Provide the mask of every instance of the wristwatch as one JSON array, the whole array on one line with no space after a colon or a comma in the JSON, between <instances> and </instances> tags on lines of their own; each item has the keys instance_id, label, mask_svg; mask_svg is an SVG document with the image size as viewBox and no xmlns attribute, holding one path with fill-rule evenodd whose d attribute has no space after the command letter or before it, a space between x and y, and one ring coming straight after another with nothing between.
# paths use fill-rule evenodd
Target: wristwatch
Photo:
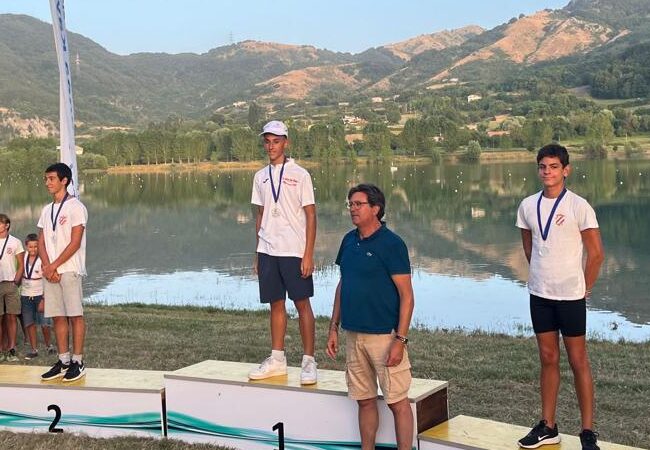
<instances>
[{"instance_id":1,"label":"wristwatch","mask_svg":"<svg viewBox=\"0 0 650 450\"><path fill-rule=\"evenodd\" d=\"M396 340L400 341L402 344L407 345L408 345L409 340L407 337L399 335L400 334L395 334L394 336Z\"/></svg>"}]
</instances>

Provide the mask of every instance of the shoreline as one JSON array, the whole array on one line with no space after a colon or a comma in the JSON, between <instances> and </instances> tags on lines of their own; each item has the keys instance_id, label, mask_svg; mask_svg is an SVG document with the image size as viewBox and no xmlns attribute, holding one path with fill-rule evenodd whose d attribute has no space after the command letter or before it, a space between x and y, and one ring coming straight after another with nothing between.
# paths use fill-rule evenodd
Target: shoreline
<instances>
[{"instance_id":1,"label":"shoreline","mask_svg":"<svg viewBox=\"0 0 650 450\"><path fill-rule=\"evenodd\" d=\"M83 172L88 173L126 174L143 173L176 173L199 172L220 172L250 170L258 170L267 164L266 160L257 160L244 162L235 161L225 162L213 162L205 161L197 163L191 162L151 164L142 164L115 166L110 166L106 169L88 169ZM432 162L431 157L421 156L395 155L391 161L370 161L368 157L359 157L353 162L341 157L334 161L316 161L308 159L300 159L296 161L305 168L319 167L325 164L339 165L352 164L363 166L374 164L404 165L409 164L428 164ZM524 149L499 151L483 150L478 164L486 164L508 162L527 162L534 161L535 153ZM650 159L650 152L645 152L634 158L628 158L621 154L610 155L610 160L645 160ZM459 163L461 154L443 154L441 159L446 163L454 164ZM581 161L587 159L583 153L573 150L570 157L574 161Z\"/></svg>"}]
</instances>

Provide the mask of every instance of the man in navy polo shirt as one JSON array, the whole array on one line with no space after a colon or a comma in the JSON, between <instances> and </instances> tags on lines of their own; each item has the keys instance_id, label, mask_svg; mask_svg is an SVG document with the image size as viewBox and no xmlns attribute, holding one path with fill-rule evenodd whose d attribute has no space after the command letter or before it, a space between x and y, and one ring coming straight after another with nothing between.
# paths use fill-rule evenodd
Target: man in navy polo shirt
<instances>
[{"instance_id":1,"label":"man in navy polo shirt","mask_svg":"<svg viewBox=\"0 0 650 450\"><path fill-rule=\"evenodd\" d=\"M335 358L338 351L338 337L339 323L346 332L346 369L349 397L357 401L359 409L359 426L362 448L367 450L374 449L378 427L377 386L378 380L385 400L394 415L396 439L399 449L411 449L413 442L413 417L408 398L408 393L411 381L411 368L406 347L408 342L407 337L414 305L410 265L407 248L402 239L386 227L381 220L384 214L385 196L375 185L361 184L349 190L348 203L351 219L356 228L344 236L336 260L342 274L336 290L326 352L331 358Z\"/></svg>"}]
</instances>

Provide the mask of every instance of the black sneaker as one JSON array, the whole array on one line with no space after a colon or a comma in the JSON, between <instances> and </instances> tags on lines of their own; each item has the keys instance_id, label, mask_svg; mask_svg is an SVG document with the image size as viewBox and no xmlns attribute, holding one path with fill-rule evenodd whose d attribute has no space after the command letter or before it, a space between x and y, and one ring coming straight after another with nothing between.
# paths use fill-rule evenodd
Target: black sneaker
<instances>
[{"instance_id":1,"label":"black sneaker","mask_svg":"<svg viewBox=\"0 0 650 450\"><path fill-rule=\"evenodd\" d=\"M85 376L85 367L83 362L71 361L70 366L63 378L63 382L70 382L75 381Z\"/></svg>"},{"instance_id":2,"label":"black sneaker","mask_svg":"<svg viewBox=\"0 0 650 450\"><path fill-rule=\"evenodd\" d=\"M558 444L561 440L558 431L557 423L553 428L548 428L546 420L541 420L538 424L534 426L530 432L523 438L518 441L519 446L523 448L536 448L548 444Z\"/></svg>"},{"instance_id":3,"label":"black sneaker","mask_svg":"<svg viewBox=\"0 0 650 450\"><path fill-rule=\"evenodd\" d=\"M597 444L598 433L592 431L588 429L584 429L579 435L582 447L582 450L600 450L600 448Z\"/></svg>"},{"instance_id":4,"label":"black sneaker","mask_svg":"<svg viewBox=\"0 0 650 450\"><path fill-rule=\"evenodd\" d=\"M45 373L41 375L41 379L46 381L51 380L58 378L63 377L70 366L69 364L64 364L61 360L57 360L57 362L53 365L51 369Z\"/></svg>"},{"instance_id":5,"label":"black sneaker","mask_svg":"<svg viewBox=\"0 0 650 450\"><path fill-rule=\"evenodd\" d=\"M19 357L18 356L15 348L13 348L9 350L6 356L6 361L9 362L15 362L19 361Z\"/></svg>"},{"instance_id":6,"label":"black sneaker","mask_svg":"<svg viewBox=\"0 0 650 450\"><path fill-rule=\"evenodd\" d=\"M35 358L38 357L38 351L32 349L32 350L25 354L24 359L26 360L30 360Z\"/></svg>"}]
</instances>

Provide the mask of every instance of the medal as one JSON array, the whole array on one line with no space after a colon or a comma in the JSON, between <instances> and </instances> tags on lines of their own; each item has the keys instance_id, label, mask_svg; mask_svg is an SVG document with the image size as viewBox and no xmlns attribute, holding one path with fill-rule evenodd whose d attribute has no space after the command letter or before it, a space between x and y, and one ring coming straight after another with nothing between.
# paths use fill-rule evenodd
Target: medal
<instances>
[{"instance_id":1,"label":"medal","mask_svg":"<svg viewBox=\"0 0 650 450\"><path fill-rule=\"evenodd\" d=\"M273 177L272 171L272 167L269 163L269 176L273 199L275 204L271 212L272 217L280 217L280 211L277 205L280 197L280 190L281 190L283 174L285 166L287 160L286 156L285 156L280 172L278 183L278 188L276 193Z\"/></svg>"},{"instance_id":2,"label":"medal","mask_svg":"<svg viewBox=\"0 0 650 450\"><path fill-rule=\"evenodd\" d=\"M537 202L537 216L538 224L541 235L542 240L546 241L548 237L553 216L555 215L556 210L567 191L566 186L561 193L555 201L545 225L545 227L542 227L541 214L541 207L540 209L541 202L543 195L543 191L540 195ZM542 248L538 249L539 256L545 256L541 253L544 251ZM546 254L548 254L549 249L546 247Z\"/></svg>"},{"instance_id":3,"label":"medal","mask_svg":"<svg viewBox=\"0 0 650 450\"><path fill-rule=\"evenodd\" d=\"M56 225L57 225L59 215L63 206L65 202L68 198L70 194L66 191L65 195L57 210L56 215L54 213L54 201L52 204L51 211L51 215L52 231L55 236Z\"/></svg>"},{"instance_id":4,"label":"medal","mask_svg":"<svg viewBox=\"0 0 650 450\"><path fill-rule=\"evenodd\" d=\"M27 255L27 256L24 263L25 267L25 278L28 279L32 279L32 275L37 261L39 258L38 254L35 258L34 262L30 269L29 264L29 255Z\"/></svg>"},{"instance_id":5,"label":"medal","mask_svg":"<svg viewBox=\"0 0 650 450\"><path fill-rule=\"evenodd\" d=\"M538 255L541 257L548 256L550 252L550 249L546 246L542 246L544 245L538 247Z\"/></svg>"}]
</instances>

